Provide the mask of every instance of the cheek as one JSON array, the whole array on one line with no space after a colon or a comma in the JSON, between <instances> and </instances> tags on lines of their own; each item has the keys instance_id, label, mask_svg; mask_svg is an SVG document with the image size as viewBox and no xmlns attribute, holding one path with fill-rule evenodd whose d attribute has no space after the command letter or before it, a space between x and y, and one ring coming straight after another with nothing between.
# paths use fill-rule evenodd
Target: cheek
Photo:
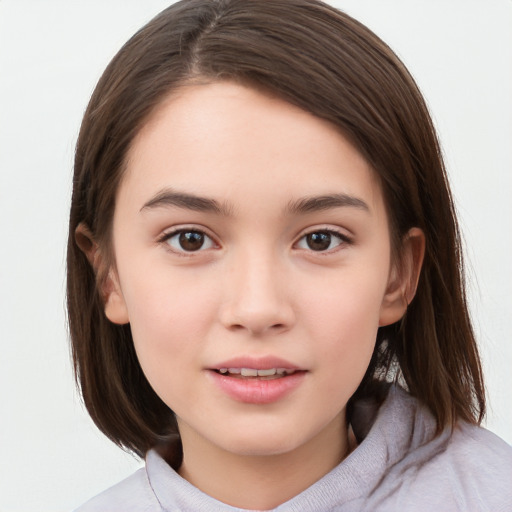
<instances>
[{"instance_id":1,"label":"cheek","mask_svg":"<svg viewBox=\"0 0 512 512\"><path fill-rule=\"evenodd\" d=\"M207 338L208 327L215 316L215 308L216 300L214 291L205 286L199 286L196 282L177 278L160 273L158 278L153 279L148 273L144 273L145 279L132 280L124 291L124 295L129 315L133 340L139 361L149 381L167 379L178 373L184 363L189 360Z\"/></svg>"},{"instance_id":2,"label":"cheek","mask_svg":"<svg viewBox=\"0 0 512 512\"><path fill-rule=\"evenodd\" d=\"M387 282L385 270L381 272L363 269L347 273L332 274L325 277L324 282L310 283L302 289L307 291L303 299L303 316L308 317L318 326L318 332L328 329L334 337L336 332L345 338L356 339L366 339L370 333L376 332L379 324L379 316L385 292Z\"/></svg>"},{"instance_id":3,"label":"cheek","mask_svg":"<svg viewBox=\"0 0 512 512\"><path fill-rule=\"evenodd\" d=\"M380 311L386 283L366 271L365 275L354 275L349 279L331 280L326 292L316 294L305 303L303 317L309 319L306 325L309 338L315 340L315 351L320 360L327 363L333 375L338 374L338 379L352 381L358 384L368 366L374 347L379 324Z\"/></svg>"}]
</instances>

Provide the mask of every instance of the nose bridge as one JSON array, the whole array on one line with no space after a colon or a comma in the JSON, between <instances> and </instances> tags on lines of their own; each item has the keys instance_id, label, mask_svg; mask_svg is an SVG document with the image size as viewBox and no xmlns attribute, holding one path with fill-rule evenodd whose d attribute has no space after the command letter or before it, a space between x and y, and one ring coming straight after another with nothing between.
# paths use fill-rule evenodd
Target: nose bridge
<instances>
[{"instance_id":1,"label":"nose bridge","mask_svg":"<svg viewBox=\"0 0 512 512\"><path fill-rule=\"evenodd\" d=\"M286 283L286 271L284 262L277 252L268 247L254 245L246 249L238 251L231 262L229 272L230 282L225 291L226 299L223 314L223 322L227 328L244 329L254 334L262 333L269 330L284 330L290 327L294 320L293 310Z\"/></svg>"}]
</instances>

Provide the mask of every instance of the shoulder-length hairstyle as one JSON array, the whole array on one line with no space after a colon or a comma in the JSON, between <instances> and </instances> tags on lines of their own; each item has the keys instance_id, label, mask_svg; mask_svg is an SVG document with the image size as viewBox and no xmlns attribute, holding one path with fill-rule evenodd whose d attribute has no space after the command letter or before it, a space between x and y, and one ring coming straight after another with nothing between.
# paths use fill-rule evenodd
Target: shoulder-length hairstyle
<instances>
[{"instance_id":1,"label":"shoulder-length hairstyle","mask_svg":"<svg viewBox=\"0 0 512 512\"><path fill-rule=\"evenodd\" d=\"M422 228L426 239L426 252L415 298L401 322L379 329L372 361L355 396L367 395L375 380L397 380L432 411L440 430L460 419L473 423L481 422L486 406L479 358L466 303L460 238L453 204L435 130L424 101L412 77L391 49L366 27L345 14L317 0L183 0L164 10L130 39L110 63L98 83L86 110L77 143L68 242L67 301L75 372L86 407L99 429L118 445L141 455L153 446L178 434L174 415L150 387L137 360L129 325L119 326L106 320L101 292L104 273L96 274L74 239L78 225L86 226L98 245L107 269L113 264L111 234L116 195L131 142L154 110L176 88L195 82L234 81L269 92L336 125L368 161L379 178L389 214L391 237L395 255L399 254L402 236L412 227Z\"/></svg>"}]
</instances>

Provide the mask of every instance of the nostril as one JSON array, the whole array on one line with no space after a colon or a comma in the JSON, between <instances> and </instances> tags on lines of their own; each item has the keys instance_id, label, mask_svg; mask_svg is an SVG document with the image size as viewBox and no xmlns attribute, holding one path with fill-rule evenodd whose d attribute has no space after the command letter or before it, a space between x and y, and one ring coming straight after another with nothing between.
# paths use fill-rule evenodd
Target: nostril
<instances>
[{"instance_id":1,"label":"nostril","mask_svg":"<svg viewBox=\"0 0 512 512\"><path fill-rule=\"evenodd\" d=\"M238 323L234 323L227 326L229 330L234 331L244 331L246 330L255 333L274 332L278 332L286 329L286 325L283 323L277 323L266 326L256 325L245 325Z\"/></svg>"},{"instance_id":2,"label":"nostril","mask_svg":"<svg viewBox=\"0 0 512 512\"><path fill-rule=\"evenodd\" d=\"M255 335L266 333L279 333L287 330L294 324L295 316L290 303L285 300L273 302L269 300L255 300L249 301L246 296L244 301L237 297L233 297L230 301L223 305L219 313L219 319L224 327L233 332L237 332L248 331Z\"/></svg>"}]
</instances>

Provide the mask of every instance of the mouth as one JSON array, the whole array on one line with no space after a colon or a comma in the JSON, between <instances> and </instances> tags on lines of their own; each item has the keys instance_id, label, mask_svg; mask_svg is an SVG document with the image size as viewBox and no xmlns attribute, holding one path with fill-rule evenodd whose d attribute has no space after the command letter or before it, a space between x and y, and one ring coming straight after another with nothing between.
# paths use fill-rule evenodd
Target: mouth
<instances>
[{"instance_id":1,"label":"mouth","mask_svg":"<svg viewBox=\"0 0 512 512\"><path fill-rule=\"evenodd\" d=\"M276 403L290 395L302 385L308 371L295 366L283 360L271 357L273 358L240 358L220 363L217 367L210 368L208 372L212 379L212 383L225 395L234 400L241 403L260 405Z\"/></svg>"},{"instance_id":2,"label":"mouth","mask_svg":"<svg viewBox=\"0 0 512 512\"><path fill-rule=\"evenodd\" d=\"M238 402L257 405L276 403L291 395L302 386L309 371L294 363L273 355L255 356L246 355L220 361L210 367L208 373L211 378L211 382L226 396Z\"/></svg>"},{"instance_id":3,"label":"mouth","mask_svg":"<svg viewBox=\"0 0 512 512\"><path fill-rule=\"evenodd\" d=\"M271 380L280 379L294 374L301 371L301 370L286 368L267 368L263 369L239 367L228 368L228 367L215 369L212 371L225 376L245 380Z\"/></svg>"}]
</instances>

